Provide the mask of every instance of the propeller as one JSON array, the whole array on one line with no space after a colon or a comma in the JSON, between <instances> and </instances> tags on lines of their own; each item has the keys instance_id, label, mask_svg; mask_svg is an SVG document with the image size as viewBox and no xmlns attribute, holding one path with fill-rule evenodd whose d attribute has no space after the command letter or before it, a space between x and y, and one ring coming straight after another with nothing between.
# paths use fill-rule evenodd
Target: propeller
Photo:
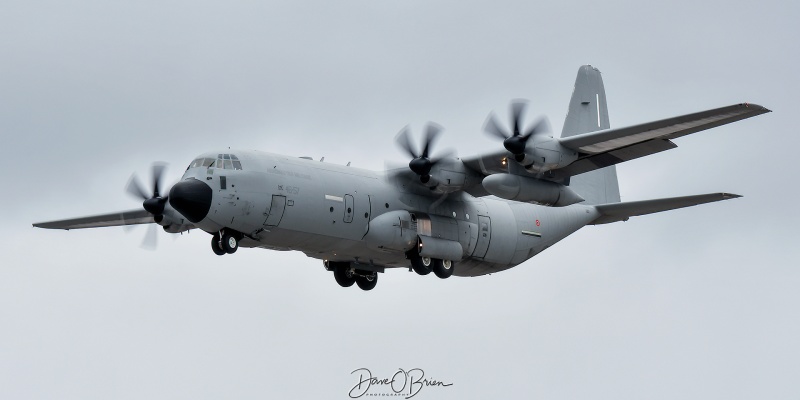
<instances>
[{"instance_id":1,"label":"propeller","mask_svg":"<svg viewBox=\"0 0 800 400\"><path fill-rule=\"evenodd\" d=\"M427 183L430 179L430 172L433 167L444 158L447 158L453 153L447 152L435 158L430 156L431 149L434 143L442 131L442 127L435 123L429 122L426 126L424 143L422 151L418 153L413 145L410 136L410 128L407 126L400 131L396 137L396 143L413 158L408 165L411 170L418 175L423 183Z\"/></svg>"},{"instance_id":2,"label":"propeller","mask_svg":"<svg viewBox=\"0 0 800 400\"><path fill-rule=\"evenodd\" d=\"M154 163L152 167L152 195L149 194L143 187L135 174L132 175L126 187L127 193L134 197L143 201L142 205L145 210L154 216L155 222L160 222L166 204L168 200L168 196L162 197L160 187L162 178L166 165L162 163ZM145 249L150 250L154 250L157 246L158 225L150 223L140 246ZM125 225L126 231L131 229L136 225Z\"/></svg>"},{"instance_id":3,"label":"propeller","mask_svg":"<svg viewBox=\"0 0 800 400\"><path fill-rule=\"evenodd\" d=\"M514 100L511 104L512 133L510 134L500 126L493 112L488 117L484 127L485 132L497 138L503 139L504 147L511 153L516 156L524 156L527 143L527 141L537 133L545 132L550 130L548 120L543 117L538 119L530 129L522 133L522 117L528 102L521 100Z\"/></svg>"},{"instance_id":4,"label":"propeller","mask_svg":"<svg viewBox=\"0 0 800 400\"><path fill-rule=\"evenodd\" d=\"M168 200L168 196L160 196L160 185L163 173L166 165L161 163L154 163L152 167L152 186L153 188L152 195L148 195L143 188L135 174L131 178L128 183L126 190L129 194L143 200L142 204L144 209L151 214L157 217L162 215L166 204Z\"/></svg>"}]
</instances>

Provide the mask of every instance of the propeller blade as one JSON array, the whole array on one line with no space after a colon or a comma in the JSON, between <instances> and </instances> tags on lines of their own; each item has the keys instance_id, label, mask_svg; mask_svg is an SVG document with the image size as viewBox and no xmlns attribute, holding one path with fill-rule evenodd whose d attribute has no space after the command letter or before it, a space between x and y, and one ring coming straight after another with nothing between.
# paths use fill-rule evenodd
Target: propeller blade
<instances>
[{"instance_id":1,"label":"propeller blade","mask_svg":"<svg viewBox=\"0 0 800 400\"><path fill-rule=\"evenodd\" d=\"M130 178L126 187L126 191L132 196L139 198L143 200L147 200L150 197L145 191L142 187L138 179L135 174Z\"/></svg>"},{"instance_id":2,"label":"propeller blade","mask_svg":"<svg viewBox=\"0 0 800 400\"><path fill-rule=\"evenodd\" d=\"M430 159L432 167L433 166L434 166L441 161L445 159L449 159L455 157L456 153L456 151L452 149L445 149L447 150L440 151L438 156Z\"/></svg>"},{"instance_id":3,"label":"propeller blade","mask_svg":"<svg viewBox=\"0 0 800 400\"><path fill-rule=\"evenodd\" d=\"M164 171L166 167L166 165L162 163L154 163L152 167L153 194L153 197L159 197L160 190L160 184L162 177Z\"/></svg>"},{"instance_id":4,"label":"propeller blade","mask_svg":"<svg viewBox=\"0 0 800 400\"><path fill-rule=\"evenodd\" d=\"M489 134L493 136L497 137L503 140L511 136L505 132L499 125L496 120L494 113L490 113L490 114L486 121L484 125L484 131Z\"/></svg>"},{"instance_id":5,"label":"propeller blade","mask_svg":"<svg viewBox=\"0 0 800 400\"><path fill-rule=\"evenodd\" d=\"M427 158L429 157L429 152L432 145L435 142L442 130L442 127L430 121L426 126L425 140L425 144L422 153L420 157Z\"/></svg>"},{"instance_id":6,"label":"propeller blade","mask_svg":"<svg viewBox=\"0 0 800 400\"><path fill-rule=\"evenodd\" d=\"M417 158L418 156L412 145L409 132L410 130L409 126L406 126L398 133L395 139L396 144L402 149L406 151L412 158Z\"/></svg>"},{"instance_id":7,"label":"propeller blade","mask_svg":"<svg viewBox=\"0 0 800 400\"><path fill-rule=\"evenodd\" d=\"M527 104L524 100L514 100L511 105L511 115L513 127L513 136L519 136L520 134L522 121L521 120Z\"/></svg>"},{"instance_id":8,"label":"propeller blade","mask_svg":"<svg viewBox=\"0 0 800 400\"><path fill-rule=\"evenodd\" d=\"M157 246L158 236L158 224L149 224L148 229L145 235L141 244L141 248L148 250L155 250Z\"/></svg>"},{"instance_id":9,"label":"propeller blade","mask_svg":"<svg viewBox=\"0 0 800 400\"><path fill-rule=\"evenodd\" d=\"M550 131L550 126L546 117L541 117L534 125L534 126L529 129L523 136L526 140L531 136L538 133Z\"/></svg>"}]
</instances>

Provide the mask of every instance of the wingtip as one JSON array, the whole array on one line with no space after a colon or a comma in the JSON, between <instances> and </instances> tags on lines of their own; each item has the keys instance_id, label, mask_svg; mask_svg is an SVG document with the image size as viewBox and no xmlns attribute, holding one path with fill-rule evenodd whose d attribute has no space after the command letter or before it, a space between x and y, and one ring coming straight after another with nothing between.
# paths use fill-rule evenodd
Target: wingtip
<instances>
[{"instance_id":1,"label":"wingtip","mask_svg":"<svg viewBox=\"0 0 800 400\"><path fill-rule=\"evenodd\" d=\"M721 193L723 200L725 200L739 198L743 197L744 196L736 194L728 193Z\"/></svg>"},{"instance_id":2,"label":"wingtip","mask_svg":"<svg viewBox=\"0 0 800 400\"><path fill-rule=\"evenodd\" d=\"M754 109L761 112L766 113L772 112L772 110L768 109L765 107L758 104L746 102L744 103L740 103L740 105L745 107L748 108Z\"/></svg>"}]
</instances>

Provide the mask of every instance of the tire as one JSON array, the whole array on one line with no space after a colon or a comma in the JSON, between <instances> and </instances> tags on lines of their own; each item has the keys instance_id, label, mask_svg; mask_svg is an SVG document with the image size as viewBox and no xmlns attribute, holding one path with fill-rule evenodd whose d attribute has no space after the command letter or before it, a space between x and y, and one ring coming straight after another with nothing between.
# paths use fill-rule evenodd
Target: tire
<instances>
[{"instance_id":1,"label":"tire","mask_svg":"<svg viewBox=\"0 0 800 400\"><path fill-rule=\"evenodd\" d=\"M374 273L370 276L365 277L363 276L356 276L355 281L360 288L365 291L371 290L376 286L378 278L378 273Z\"/></svg>"},{"instance_id":2,"label":"tire","mask_svg":"<svg viewBox=\"0 0 800 400\"><path fill-rule=\"evenodd\" d=\"M434 260L433 269L434 274L440 278L443 279L449 278L452 274L454 270L454 263L449 260L441 260L437 259Z\"/></svg>"},{"instance_id":3,"label":"tire","mask_svg":"<svg viewBox=\"0 0 800 400\"><path fill-rule=\"evenodd\" d=\"M433 269L433 265L434 263L432 258L426 257L421 257L417 255L412 257L411 258L412 269L418 274L421 275L426 275L430 273Z\"/></svg>"},{"instance_id":4,"label":"tire","mask_svg":"<svg viewBox=\"0 0 800 400\"><path fill-rule=\"evenodd\" d=\"M334 277L336 281L340 286L345 287L349 287L353 285L356 281L355 277L350 271L349 263L342 263L335 266L333 271Z\"/></svg>"},{"instance_id":5,"label":"tire","mask_svg":"<svg viewBox=\"0 0 800 400\"><path fill-rule=\"evenodd\" d=\"M226 253L231 254L235 253L238 249L238 237L230 233L224 233L221 238L221 242L222 248Z\"/></svg>"},{"instance_id":6,"label":"tire","mask_svg":"<svg viewBox=\"0 0 800 400\"><path fill-rule=\"evenodd\" d=\"M220 238L218 234L214 234L212 237L211 243L211 247L214 253L220 256L227 254L227 253L224 249L220 247Z\"/></svg>"}]
</instances>

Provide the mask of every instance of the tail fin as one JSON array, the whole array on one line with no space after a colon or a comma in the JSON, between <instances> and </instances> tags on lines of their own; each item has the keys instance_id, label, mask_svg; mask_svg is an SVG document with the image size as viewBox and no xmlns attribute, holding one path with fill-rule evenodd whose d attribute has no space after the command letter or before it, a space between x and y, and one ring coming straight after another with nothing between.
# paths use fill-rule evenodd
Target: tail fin
<instances>
[{"instance_id":1,"label":"tail fin","mask_svg":"<svg viewBox=\"0 0 800 400\"><path fill-rule=\"evenodd\" d=\"M579 69L561 136L565 137L610 128L605 92L600 71L590 65L584 65ZM620 195L615 165L571 177L569 186L586 200L583 204L604 204L620 202Z\"/></svg>"}]
</instances>

